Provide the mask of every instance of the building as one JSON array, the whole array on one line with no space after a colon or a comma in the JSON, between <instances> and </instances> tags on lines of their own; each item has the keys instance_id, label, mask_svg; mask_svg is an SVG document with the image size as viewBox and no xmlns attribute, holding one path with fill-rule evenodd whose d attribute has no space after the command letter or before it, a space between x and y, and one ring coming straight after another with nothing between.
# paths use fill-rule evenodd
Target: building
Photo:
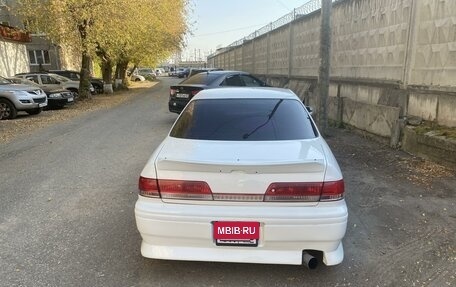
<instances>
[{"instance_id":1,"label":"building","mask_svg":"<svg viewBox=\"0 0 456 287\"><path fill-rule=\"evenodd\" d=\"M31 42L31 38L29 34L17 28L1 24L0 25L0 76L9 77L29 68L29 60L28 58L26 44Z\"/></svg>"},{"instance_id":2,"label":"building","mask_svg":"<svg viewBox=\"0 0 456 287\"><path fill-rule=\"evenodd\" d=\"M45 34L36 34L30 33L27 42L20 42L22 46L19 46L16 40L15 45L11 44L11 40L6 39L0 40L4 42L1 49L3 49L0 62L0 67L8 67L8 70L0 71L0 75L12 76L17 73L24 72L34 72L42 70L73 69L79 69L80 61L78 56L70 50L64 49L59 45L53 43L47 39ZM13 13L16 4L16 0L0 0L0 23L4 29L13 29L20 30L24 28L22 21L17 17ZM23 47L25 44L25 60ZM28 63L24 66L24 60ZM10 44L5 44L7 42Z\"/></svg>"}]
</instances>

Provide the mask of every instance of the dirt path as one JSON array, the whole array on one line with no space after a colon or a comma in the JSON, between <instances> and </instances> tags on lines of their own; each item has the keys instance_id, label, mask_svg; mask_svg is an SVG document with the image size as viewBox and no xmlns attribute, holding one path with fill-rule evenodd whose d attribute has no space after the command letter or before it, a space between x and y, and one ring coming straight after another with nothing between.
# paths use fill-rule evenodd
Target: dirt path
<instances>
[{"instance_id":1,"label":"dirt path","mask_svg":"<svg viewBox=\"0 0 456 287\"><path fill-rule=\"evenodd\" d=\"M365 277L366 286L456 286L456 173L438 164L423 160L367 139L356 133L345 130L333 129L328 141L340 164L346 181L347 199L350 214L345 246L347 258L346 263L351 264L350 268L353 272L355 282L359 282L358 276Z\"/></svg>"}]
</instances>

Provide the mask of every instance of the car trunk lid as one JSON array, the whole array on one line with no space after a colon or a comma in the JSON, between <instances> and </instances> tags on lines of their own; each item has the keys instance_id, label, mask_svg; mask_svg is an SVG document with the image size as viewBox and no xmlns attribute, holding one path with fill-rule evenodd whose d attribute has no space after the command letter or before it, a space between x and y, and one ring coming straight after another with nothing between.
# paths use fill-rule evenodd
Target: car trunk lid
<instances>
[{"instance_id":1,"label":"car trunk lid","mask_svg":"<svg viewBox=\"0 0 456 287\"><path fill-rule=\"evenodd\" d=\"M168 137L155 162L156 174L158 179L196 181L202 181L207 183L215 197L225 194L242 195L264 195L270 185L275 182L323 182L326 168L325 156L319 139L297 141L243 142L208 141L192 141Z\"/></svg>"}]
</instances>

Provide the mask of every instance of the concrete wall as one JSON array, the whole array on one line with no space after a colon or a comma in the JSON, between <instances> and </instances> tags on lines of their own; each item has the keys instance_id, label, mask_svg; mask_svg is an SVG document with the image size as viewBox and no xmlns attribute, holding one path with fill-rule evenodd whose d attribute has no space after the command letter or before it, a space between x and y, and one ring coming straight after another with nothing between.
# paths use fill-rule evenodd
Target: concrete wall
<instances>
[{"instance_id":1,"label":"concrete wall","mask_svg":"<svg viewBox=\"0 0 456 287\"><path fill-rule=\"evenodd\" d=\"M442 137L433 135L432 132L427 133L423 134L417 133L413 127L407 126L404 130L404 138L402 148L406 151L413 154L441 163L443 163L456 169L456 156L453 155L456 153L456 140L446 139Z\"/></svg>"},{"instance_id":2,"label":"concrete wall","mask_svg":"<svg viewBox=\"0 0 456 287\"><path fill-rule=\"evenodd\" d=\"M455 87L456 75L456 1L452 0L421 0L417 1L414 27L413 40L411 46L411 72L409 76L409 84L416 85L421 85Z\"/></svg>"},{"instance_id":3,"label":"concrete wall","mask_svg":"<svg viewBox=\"0 0 456 287\"><path fill-rule=\"evenodd\" d=\"M4 41L0 38L0 75L4 77L10 77L14 75L23 71L27 71L29 66L28 63L29 63L28 56L25 44L13 42Z\"/></svg>"},{"instance_id":4,"label":"concrete wall","mask_svg":"<svg viewBox=\"0 0 456 287\"><path fill-rule=\"evenodd\" d=\"M359 104L352 104L353 107L373 112L371 108L363 104L378 106L382 115L384 105L399 109L399 118L415 116L451 127L456 127L456 117L454 113L456 109L456 0L339 0L333 6L331 19L332 23L331 77L330 96L345 98ZM267 79L271 84L291 88L309 103L315 103L318 93L314 90L319 67L320 10L304 15L294 14L294 20L236 47L227 48L226 52L212 56L217 67L226 69L239 68ZM234 51L242 52L244 56L235 58L236 64L218 60ZM388 124L368 125L377 128L372 132L384 136L388 136L385 126L392 126L389 118ZM363 114L357 112L350 116L346 116L344 120L354 119ZM356 121L351 120L358 128L367 128Z\"/></svg>"},{"instance_id":5,"label":"concrete wall","mask_svg":"<svg viewBox=\"0 0 456 287\"><path fill-rule=\"evenodd\" d=\"M269 56L268 75L287 75L289 67L289 55L288 53L289 49L290 35L289 24L275 30L270 33L269 46Z\"/></svg>"},{"instance_id":6,"label":"concrete wall","mask_svg":"<svg viewBox=\"0 0 456 287\"><path fill-rule=\"evenodd\" d=\"M319 14L315 14L305 17L307 20L298 20L293 23L292 55L291 76L318 76L318 69L320 61L319 54L320 28L320 19Z\"/></svg>"},{"instance_id":7,"label":"concrete wall","mask_svg":"<svg viewBox=\"0 0 456 287\"><path fill-rule=\"evenodd\" d=\"M343 102L343 122L374 134L385 137L392 137L393 130L396 125L399 118L400 108L386 106L369 104L358 102L345 98Z\"/></svg>"},{"instance_id":8,"label":"concrete wall","mask_svg":"<svg viewBox=\"0 0 456 287\"><path fill-rule=\"evenodd\" d=\"M334 7L332 15L332 66L331 75L338 77L378 79L385 80L401 81L403 77L408 35L412 0L357 0L355 1L346 1Z\"/></svg>"}]
</instances>

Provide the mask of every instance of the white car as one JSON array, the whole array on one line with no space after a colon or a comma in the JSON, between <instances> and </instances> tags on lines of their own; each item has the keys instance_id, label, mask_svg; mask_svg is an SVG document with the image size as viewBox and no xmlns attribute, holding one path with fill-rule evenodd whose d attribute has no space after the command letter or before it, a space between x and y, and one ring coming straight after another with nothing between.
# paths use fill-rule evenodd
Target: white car
<instances>
[{"instance_id":1,"label":"white car","mask_svg":"<svg viewBox=\"0 0 456 287\"><path fill-rule=\"evenodd\" d=\"M137 82L141 81L145 81L145 77L141 75L137 74L132 74L130 78L132 82L133 81Z\"/></svg>"},{"instance_id":2,"label":"white car","mask_svg":"<svg viewBox=\"0 0 456 287\"><path fill-rule=\"evenodd\" d=\"M142 237L141 252L143 257L176 260L306 265L310 268L315 268L320 258L327 266L341 263L344 255L342 241L346 231L348 211L344 198L344 183L342 174L337 162L330 149L319 133L307 109L295 94L289 90L272 88L224 88L203 90L192 99L177 119L168 135L151 156L139 177L139 194L135 209L137 227Z\"/></svg>"},{"instance_id":3,"label":"white car","mask_svg":"<svg viewBox=\"0 0 456 287\"><path fill-rule=\"evenodd\" d=\"M79 88L80 82L78 81L72 80L66 77L57 74L49 73L43 72L45 73L24 73L16 74L15 78L16 77L26 79L34 82L44 89L48 90L51 89L64 89L72 91L76 98L79 93ZM91 83L89 89L92 94L95 90Z\"/></svg>"}]
</instances>

